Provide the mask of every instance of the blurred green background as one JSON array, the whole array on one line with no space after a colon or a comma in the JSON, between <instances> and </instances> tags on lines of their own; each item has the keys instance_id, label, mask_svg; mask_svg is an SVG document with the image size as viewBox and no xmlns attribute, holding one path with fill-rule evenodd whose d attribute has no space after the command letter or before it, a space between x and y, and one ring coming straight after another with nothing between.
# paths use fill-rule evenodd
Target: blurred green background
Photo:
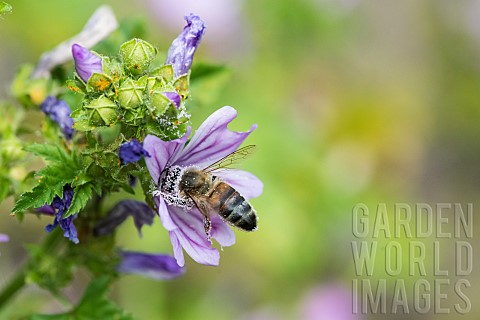
<instances>
[{"instance_id":1,"label":"blurred green background","mask_svg":"<svg viewBox=\"0 0 480 320\"><path fill-rule=\"evenodd\" d=\"M223 250L219 267L205 267L188 259L186 276L169 282L158 282L136 276L123 276L110 294L116 302L139 319L308 319L308 297L319 288L344 287L349 296L354 275L352 252L352 208L359 202L367 204L374 211L378 203L386 203L392 216L394 203L473 203L475 217L480 187L480 58L480 3L473 0L451 1L274 0L132 1L57 0L43 1L11 0L13 13L0 17L0 94L8 98L9 83L21 63L36 63L40 54L79 32L93 11L102 3L110 4L119 19L140 18L146 21L146 40L165 50L184 25L183 16L191 12L198 14L206 21L207 31L195 59L226 64L231 70L223 88L210 88L207 82L192 89L191 111L194 129L215 110L224 105L233 105L240 113L230 128L244 131L254 122L260 126L246 141L258 145L258 152L242 166L260 177L265 186L263 196L252 200L260 218L260 230L254 233L236 232L237 244ZM43 229L50 219L29 217L21 224L8 214L12 203L10 199L0 206L0 233L8 233L12 241L0 245L0 288L4 285L26 257L25 244L40 242L44 235ZM158 221L145 229L140 240L131 222L123 225L117 238L125 249L172 253L167 233ZM420 314L372 314L359 317L365 319L479 319L480 273L476 264L468 278L472 286L463 290L473 303L470 313L461 316L452 309L450 315ZM65 308L42 290L30 285L11 303L4 316L25 314L31 311L47 313L60 311ZM75 302L80 297L88 275L79 269L74 285L66 289L65 294ZM451 239L442 246L439 258L443 266L452 271ZM396 277L385 277L385 258L376 260L374 278L385 278L390 285ZM451 285L441 289L452 296L442 303L451 308L459 299L453 292L454 275L450 272ZM480 255L475 236L471 241L475 258ZM427 242L427 260L433 259L432 246ZM414 281L405 270L398 278ZM409 286L408 301L413 305L414 297ZM388 285L388 297L393 297L393 286ZM475 219L475 234L480 227ZM405 244L410 239L396 239Z\"/></svg>"}]
</instances>

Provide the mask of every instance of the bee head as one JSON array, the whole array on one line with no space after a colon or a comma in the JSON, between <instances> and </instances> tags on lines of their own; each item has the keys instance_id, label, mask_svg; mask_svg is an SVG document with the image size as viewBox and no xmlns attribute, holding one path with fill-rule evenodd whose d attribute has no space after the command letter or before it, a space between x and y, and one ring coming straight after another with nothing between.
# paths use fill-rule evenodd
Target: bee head
<instances>
[{"instance_id":1,"label":"bee head","mask_svg":"<svg viewBox=\"0 0 480 320\"><path fill-rule=\"evenodd\" d=\"M206 180L208 180L208 176L197 170L188 170L186 171L185 171L180 181L179 185L179 189L184 191L187 192L199 192L204 186L208 186L209 182Z\"/></svg>"}]
</instances>

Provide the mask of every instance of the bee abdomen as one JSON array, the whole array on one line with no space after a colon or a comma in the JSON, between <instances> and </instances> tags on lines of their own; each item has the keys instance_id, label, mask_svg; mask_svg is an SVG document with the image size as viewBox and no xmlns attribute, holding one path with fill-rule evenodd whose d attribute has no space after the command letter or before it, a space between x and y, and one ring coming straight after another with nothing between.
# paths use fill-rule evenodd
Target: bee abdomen
<instances>
[{"instance_id":1,"label":"bee abdomen","mask_svg":"<svg viewBox=\"0 0 480 320\"><path fill-rule=\"evenodd\" d=\"M219 210L219 214L227 221L238 228L247 231L254 231L257 227L257 219L255 211L245 198L239 194L236 190L231 187L230 192L225 192L221 200L221 205Z\"/></svg>"}]
</instances>

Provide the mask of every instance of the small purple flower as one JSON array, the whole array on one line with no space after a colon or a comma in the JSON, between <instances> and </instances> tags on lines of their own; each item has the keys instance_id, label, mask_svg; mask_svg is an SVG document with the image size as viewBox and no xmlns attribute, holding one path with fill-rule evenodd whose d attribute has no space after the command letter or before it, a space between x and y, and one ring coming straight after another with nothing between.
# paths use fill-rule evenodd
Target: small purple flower
<instances>
[{"instance_id":1,"label":"small purple flower","mask_svg":"<svg viewBox=\"0 0 480 320\"><path fill-rule=\"evenodd\" d=\"M151 254L127 251L122 251L121 254L122 261L117 268L117 271L124 273L138 274L141 275L158 280L163 280L172 279L181 275L184 273L184 269L178 265L173 257L166 255Z\"/></svg>"},{"instance_id":2,"label":"small purple flower","mask_svg":"<svg viewBox=\"0 0 480 320\"><path fill-rule=\"evenodd\" d=\"M48 96L41 105L41 110L55 122L59 125L64 135L67 139L71 139L74 132L73 128L74 122L70 116L71 114L71 110L67 103L64 100L58 99L52 96Z\"/></svg>"},{"instance_id":3,"label":"small purple flower","mask_svg":"<svg viewBox=\"0 0 480 320\"><path fill-rule=\"evenodd\" d=\"M184 136L178 139L167 142L149 134L144 141L144 147L152 156L145 160L152 179L157 183L162 172L167 168L172 166L204 168L235 151L257 126L253 125L248 132L237 132L231 131L226 127L236 117L237 111L231 107L223 107L206 119L196 132L188 144L186 145L190 132L190 127ZM176 259L179 266L184 266L184 257L182 248L198 263L209 265L219 265L219 252L212 245L205 233L203 216L195 206L188 208L179 204L178 206L171 204L161 193L154 197L162 224L168 230ZM239 170L224 170L215 172L216 176L229 184L247 199L259 196L263 190L263 184L258 178L247 172ZM235 236L230 227L216 214L211 217L211 236L222 246L229 246L235 244Z\"/></svg>"},{"instance_id":4,"label":"small purple flower","mask_svg":"<svg viewBox=\"0 0 480 320\"><path fill-rule=\"evenodd\" d=\"M130 141L122 144L119 149L119 157L122 163L122 164L133 163L138 162L141 158L142 156L149 157L150 157L149 153L144 149L142 143L139 142L135 139L134 139Z\"/></svg>"},{"instance_id":5,"label":"small purple flower","mask_svg":"<svg viewBox=\"0 0 480 320\"><path fill-rule=\"evenodd\" d=\"M144 224L152 225L156 213L146 204L142 202L134 200L125 200L116 204L109 212L106 217L97 224L94 229L94 234L97 236L103 236L111 233L130 216L132 216L140 237L141 235L141 229Z\"/></svg>"},{"instance_id":6,"label":"small purple flower","mask_svg":"<svg viewBox=\"0 0 480 320\"><path fill-rule=\"evenodd\" d=\"M53 224L50 224L45 227L46 232L50 232L58 225L60 225L61 229L64 230L64 237L69 238L69 240L78 245L79 241L77 235L77 231L73 221L76 217L76 215L69 216L68 218L63 219L63 214L67 211L71 204L74 195L74 191L69 185L65 185L63 192L63 197L61 198L57 196L54 198L50 206L53 210L57 210L54 220ZM41 207L45 209L45 206Z\"/></svg>"},{"instance_id":7,"label":"small purple flower","mask_svg":"<svg viewBox=\"0 0 480 320\"><path fill-rule=\"evenodd\" d=\"M8 242L9 240L9 236L5 234L0 233L0 242Z\"/></svg>"},{"instance_id":8,"label":"small purple flower","mask_svg":"<svg viewBox=\"0 0 480 320\"><path fill-rule=\"evenodd\" d=\"M78 44L72 44L72 53L75 64L75 68L78 75L84 82L88 82L88 81L93 73L103 73L102 64L102 59L96 55L86 48Z\"/></svg>"},{"instance_id":9,"label":"small purple flower","mask_svg":"<svg viewBox=\"0 0 480 320\"><path fill-rule=\"evenodd\" d=\"M41 207L36 209L37 212L49 215L55 215L55 208L52 207L52 205L45 204L45 205Z\"/></svg>"},{"instance_id":10,"label":"small purple flower","mask_svg":"<svg viewBox=\"0 0 480 320\"><path fill-rule=\"evenodd\" d=\"M172 43L168 51L167 58L165 64L172 64L175 77L177 77L187 73L191 66L194 54L205 31L204 22L196 15L191 14L185 17L187 24L182 32Z\"/></svg>"},{"instance_id":11,"label":"small purple flower","mask_svg":"<svg viewBox=\"0 0 480 320\"><path fill-rule=\"evenodd\" d=\"M180 95L178 93L174 92L164 92L163 95L169 99L176 107L177 109L180 107L181 99Z\"/></svg>"}]
</instances>

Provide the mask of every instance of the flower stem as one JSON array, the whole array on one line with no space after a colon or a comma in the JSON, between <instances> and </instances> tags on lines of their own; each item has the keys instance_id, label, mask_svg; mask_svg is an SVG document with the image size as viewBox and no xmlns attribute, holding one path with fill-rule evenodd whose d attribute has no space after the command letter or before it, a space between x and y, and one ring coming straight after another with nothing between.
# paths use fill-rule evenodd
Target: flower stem
<instances>
[{"instance_id":1,"label":"flower stem","mask_svg":"<svg viewBox=\"0 0 480 320\"><path fill-rule=\"evenodd\" d=\"M26 283L25 279L26 277L29 263L28 260L26 264L19 269L14 277L0 293L0 310L4 307L9 300L14 297L16 293L24 287ZM46 252L56 247L62 241L57 241L62 238L58 237L60 236L59 228L56 228L46 237L42 244L42 249Z\"/></svg>"},{"instance_id":2,"label":"flower stem","mask_svg":"<svg viewBox=\"0 0 480 320\"><path fill-rule=\"evenodd\" d=\"M4 307L7 302L21 289L22 289L25 284L25 281L26 271L24 267L18 271L16 275L10 282L3 290L0 295L0 310Z\"/></svg>"}]
</instances>

